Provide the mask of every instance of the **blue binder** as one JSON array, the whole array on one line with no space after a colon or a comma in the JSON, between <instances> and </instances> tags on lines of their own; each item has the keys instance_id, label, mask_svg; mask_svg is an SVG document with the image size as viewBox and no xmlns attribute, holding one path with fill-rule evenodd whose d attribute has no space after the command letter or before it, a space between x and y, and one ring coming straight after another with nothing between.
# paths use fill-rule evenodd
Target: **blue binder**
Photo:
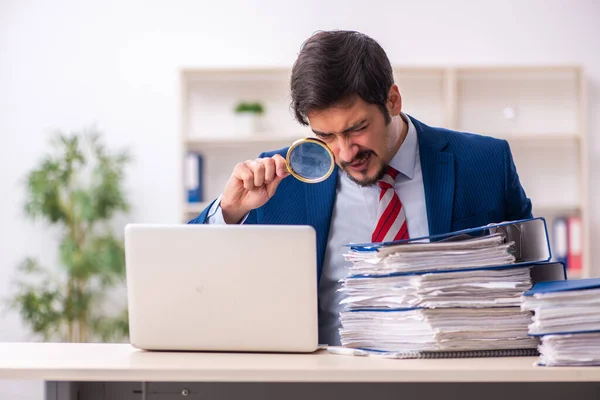
<instances>
[{"instance_id":1,"label":"blue binder","mask_svg":"<svg viewBox=\"0 0 600 400\"><path fill-rule=\"evenodd\" d=\"M596 289L600 288L600 278L591 278L587 279L564 280L546 281L536 283L531 289L524 293L525 296L532 296L538 293L550 293L570 291L579 290Z\"/></svg>"},{"instance_id":2,"label":"blue binder","mask_svg":"<svg viewBox=\"0 0 600 400\"><path fill-rule=\"evenodd\" d=\"M552 281L567 280L567 268L565 264L561 262L551 262L549 263L537 263L533 265L530 271L531 278L534 285L539 282Z\"/></svg>"},{"instance_id":3,"label":"blue binder","mask_svg":"<svg viewBox=\"0 0 600 400\"><path fill-rule=\"evenodd\" d=\"M535 218L491 224L485 226L426 237L414 238L406 240L378 243L353 243L345 245L353 251L358 252L379 252L382 248L390 246L409 246L413 243L422 242L427 239L431 242L468 240L477 237L483 237L500 232L504 233L507 241L515 242L514 253L516 259L514 263L501 265L481 266L459 269L463 272L479 270L517 268L530 267L532 283L550 280L554 281L566 279L566 269L564 263L558 262L550 262L552 255L549 237L545 219L540 217ZM387 357L396 358L440 358L510 356L532 356L537 355L537 349L480 351L474 351L458 352L454 351L434 352L411 352L411 354L401 354L390 352L380 352L375 350L362 348L357 354L355 349L348 350L352 355L363 355L382 354ZM423 307L405 308L368 308L348 310L355 313L366 312L379 312L383 313L402 312L418 309ZM440 274L448 272L453 272L457 270L441 270L425 272L396 272L389 275ZM385 277L390 275L368 276L374 278ZM349 278L361 278L361 275L354 275ZM340 350L332 349L334 353Z\"/></svg>"},{"instance_id":4,"label":"blue binder","mask_svg":"<svg viewBox=\"0 0 600 400\"><path fill-rule=\"evenodd\" d=\"M201 155L193 152L189 152L186 154L185 165L185 187L188 203L196 203L204 201L203 182L203 159Z\"/></svg>"},{"instance_id":5,"label":"blue binder","mask_svg":"<svg viewBox=\"0 0 600 400\"><path fill-rule=\"evenodd\" d=\"M553 237L554 241L553 256L553 260L555 261L564 263L568 270L568 223L567 218L563 217L558 217L554 219L553 228Z\"/></svg>"},{"instance_id":6,"label":"blue binder","mask_svg":"<svg viewBox=\"0 0 600 400\"><path fill-rule=\"evenodd\" d=\"M526 267L540 264L540 266L547 265L552 258L551 248L546 221L543 217L533 218L492 224L448 233L389 242L373 243L346 244L351 250L361 252L376 252L380 249L392 245L407 245L429 239L430 242L462 240L485 236L501 231L506 234L507 240L515 242L515 262L510 264L480 267L460 270L492 269ZM555 263L562 271L566 275L564 263ZM434 273L442 273L445 271L435 271Z\"/></svg>"},{"instance_id":7,"label":"blue binder","mask_svg":"<svg viewBox=\"0 0 600 400\"><path fill-rule=\"evenodd\" d=\"M561 280L541 281L534 284L532 288L524 293L524 296L534 296L535 294L552 293L575 291L583 291L593 289L600 289L600 278L589 278L587 279ZM530 336L536 336L541 337L551 335L580 334L600 332L600 330L581 330L574 329L570 330L530 334Z\"/></svg>"}]
</instances>

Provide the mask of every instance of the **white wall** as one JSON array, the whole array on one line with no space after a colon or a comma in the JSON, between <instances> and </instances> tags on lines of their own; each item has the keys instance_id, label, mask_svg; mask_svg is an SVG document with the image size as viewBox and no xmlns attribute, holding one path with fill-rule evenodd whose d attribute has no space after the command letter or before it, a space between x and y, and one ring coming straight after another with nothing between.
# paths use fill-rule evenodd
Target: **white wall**
<instances>
[{"instance_id":1,"label":"white wall","mask_svg":"<svg viewBox=\"0 0 600 400\"><path fill-rule=\"evenodd\" d=\"M0 297L6 296L15 265L27 254L41 255L49 265L56 259L55 240L43 226L26 223L22 217L23 188L20 181L46 149L49 133L55 129L73 130L95 122L104 131L111 146L131 146L136 160L128 175L128 191L135 208L130 220L148 222L178 222L180 218L177 73L179 67L256 65L263 66L287 66L293 63L301 42L316 30L338 28L361 30L380 41L394 63L407 65L486 64L582 64L590 77L590 99L591 205L600 203L600 176L600 42L600 2L592 0L413 1L304 0L293 5L280 1L247 1L214 2L195 0L162 1L130 0L83 2L75 0L55 1L0 0L0 184L3 192L0 211ZM0 398L21 399L41 399L41 383L0 382ZM30 340L14 314L0 315L0 341ZM600 236L600 210L592 207L592 244ZM593 264L600 262L600 249L594 249Z\"/></svg>"}]
</instances>

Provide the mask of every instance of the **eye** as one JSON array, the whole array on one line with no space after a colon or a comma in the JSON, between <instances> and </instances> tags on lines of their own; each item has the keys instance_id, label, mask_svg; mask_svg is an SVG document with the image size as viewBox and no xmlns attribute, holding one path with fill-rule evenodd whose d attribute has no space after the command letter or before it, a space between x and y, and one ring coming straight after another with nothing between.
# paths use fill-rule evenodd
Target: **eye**
<instances>
[{"instance_id":1,"label":"eye","mask_svg":"<svg viewBox=\"0 0 600 400\"><path fill-rule=\"evenodd\" d=\"M317 134L316 136L324 141L332 140L330 139L335 135L329 134Z\"/></svg>"}]
</instances>

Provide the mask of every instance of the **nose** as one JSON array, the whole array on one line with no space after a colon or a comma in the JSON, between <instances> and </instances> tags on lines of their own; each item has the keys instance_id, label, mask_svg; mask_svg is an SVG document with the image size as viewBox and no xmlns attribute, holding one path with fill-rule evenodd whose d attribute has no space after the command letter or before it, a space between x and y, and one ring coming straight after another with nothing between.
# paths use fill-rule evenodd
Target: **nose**
<instances>
[{"instance_id":1,"label":"nose","mask_svg":"<svg viewBox=\"0 0 600 400\"><path fill-rule=\"evenodd\" d=\"M338 155L339 159L343 162L348 162L352 161L355 157L358 151L358 146L354 146L354 144L347 138L343 138L338 139Z\"/></svg>"}]
</instances>

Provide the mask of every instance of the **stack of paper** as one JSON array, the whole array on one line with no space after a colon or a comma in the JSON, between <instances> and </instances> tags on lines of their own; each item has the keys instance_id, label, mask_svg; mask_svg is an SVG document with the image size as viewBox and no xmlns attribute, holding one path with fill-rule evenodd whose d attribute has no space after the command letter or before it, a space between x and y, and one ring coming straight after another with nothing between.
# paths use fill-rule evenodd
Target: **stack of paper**
<instances>
[{"instance_id":1,"label":"stack of paper","mask_svg":"<svg viewBox=\"0 0 600 400\"><path fill-rule=\"evenodd\" d=\"M529 333L533 336L541 336L540 355L540 364L549 366L574 365L600 365L600 278L545 282L538 283L524 294L521 308L525 311L534 311L533 321L529 326Z\"/></svg>"},{"instance_id":2,"label":"stack of paper","mask_svg":"<svg viewBox=\"0 0 600 400\"><path fill-rule=\"evenodd\" d=\"M600 332L592 333L563 334L557 335L546 335L542 337L542 344L539 346L540 358L539 364L547 366L600 366Z\"/></svg>"},{"instance_id":3,"label":"stack of paper","mask_svg":"<svg viewBox=\"0 0 600 400\"><path fill-rule=\"evenodd\" d=\"M343 327L340 331L342 344L349 347L395 352L400 351L441 351L534 348L539 344L536 339L528 336L527 326L531 319L530 313L520 311L517 306L508 308L480 309L463 308L437 309L415 309L392 311L358 311L342 313L341 320Z\"/></svg>"},{"instance_id":4,"label":"stack of paper","mask_svg":"<svg viewBox=\"0 0 600 400\"><path fill-rule=\"evenodd\" d=\"M440 273L432 273L388 276L358 277L348 277L342 281L341 292L345 292L347 296L341 303L347 305L348 309L389 308L401 308L424 307L430 308L447 307L493 307L520 306L522 293L531 287L530 268L510 268L493 270L476 270Z\"/></svg>"},{"instance_id":5,"label":"stack of paper","mask_svg":"<svg viewBox=\"0 0 600 400\"><path fill-rule=\"evenodd\" d=\"M366 251L353 249L343 256L353 264L349 266L349 274L366 276L373 275L381 276L381 275L402 273L477 269L488 266L501 266L512 263L516 260L511 250L514 245L512 241L505 243L505 237L500 232L489 236L444 242L426 243L407 243L387 246L379 248L375 251Z\"/></svg>"},{"instance_id":6,"label":"stack of paper","mask_svg":"<svg viewBox=\"0 0 600 400\"><path fill-rule=\"evenodd\" d=\"M521 297L532 285L529 265L515 265L515 243L500 232L482 237L460 236L448 241L425 243L393 243L370 249L364 246L354 246L344 256L348 262L348 276L341 281L341 289L347 296L340 302L347 307L340 314L340 336L342 345L346 347L388 352L421 351L461 351L536 349L539 339L528 335L528 326L531 322L531 312L520 309Z\"/></svg>"}]
</instances>

